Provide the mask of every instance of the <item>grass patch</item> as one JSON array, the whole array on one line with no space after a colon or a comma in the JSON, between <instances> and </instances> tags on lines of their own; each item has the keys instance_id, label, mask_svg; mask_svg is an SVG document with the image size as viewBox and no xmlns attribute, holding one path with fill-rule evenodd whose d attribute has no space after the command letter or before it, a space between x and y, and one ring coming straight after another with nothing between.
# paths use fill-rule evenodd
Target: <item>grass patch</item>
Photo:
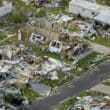
<instances>
[{"instance_id":1,"label":"grass patch","mask_svg":"<svg viewBox=\"0 0 110 110\"><path fill-rule=\"evenodd\" d=\"M110 6L110 0L96 0L97 2L101 4Z\"/></svg>"},{"instance_id":2,"label":"grass patch","mask_svg":"<svg viewBox=\"0 0 110 110\"><path fill-rule=\"evenodd\" d=\"M41 81L41 82L46 84L47 85L51 86L52 88L57 86L61 86L62 85L73 78L71 75L71 77L69 76L66 75L68 74L62 72L58 73L58 75L59 79L57 80L45 79Z\"/></svg>"},{"instance_id":3,"label":"grass patch","mask_svg":"<svg viewBox=\"0 0 110 110\"><path fill-rule=\"evenodd\" d=\"M101 64L104 60L105 62L106 58L103 58L99 60L95 61L98 55L102 55L100 53L94 52L93 53L78 61L76 65L76 68L74 68L70 71L76 74L74 75L80 76L82 72L83 72L89 69L92 65L95 66Z\"/></svg>"},{"instance_id":4,"label":"grass patch","mask_svg":"<svg viewBox=\"0 0 110 110\"><path fill-rule=\"evenodd\" d=\"M65 8L63 7L59 7L57 8L44 8L48 15L49 14L59 14L66 13L65 10Z\"/></svg>"},{"instance_id":5,"label":"grass patch","mask_svg":"<svg viewBox=\"0 0 110 110\"><path fill-rule=\"evenodd\" d=\"M26 98L30 101L33 101L37 99L37 97L38 99L40 95L36 92L34 91L30 88L29 89L26 85L22 85L24 86L21 86L20 90L21 92L21 96L23 96L28 97Z\"/></svg>"},{"instance_id":6,"label":"grass patch","mask_svg":"<svg viewBox=\"0 0 110 110\"><path fill-rule=\"evenodd\" d=\"M0 41L6 38L6 35L2 32L0 32Z\"/></svg>"},{"instance_id":7,"label":"grass patch","mask_svg":"<svg viewBox=\"0 0 110 110\"><path fill-rule=\"evenodd\" d=\"M1 43L0 44L1 45L6 45L15 43L18 44L18 40L17 36L14 36L10 38ZM5 36L5 38L6 38L6 37Z\"/></svg>"},{"instance_id":8,"label":"grass patch","mask_svg":"<svg viewBox=\"0 0 110 110\"><path fill-rule=\"evenodd\" d=\"M40 95L36 92L31 89L29 84L25 84L21 85L14 84L12 85L11 86L19 90L20 92L21 93L17 95L24 97L28 97L26 98L30 101L33 101L40 97Z\"/></svg>"},{"instance_id":9,"label":"grass patch","mask_svg":"<svg viewBox=\"0 0 110 110\"><path fill-rule=\"evenodd\" d=\"M96 57L97 57L98 53L94 52L93 53L80 60L77 64L77 67L81 68L85 68L90 62L91 61Z\"/></svg>"},{"instance_id":10,"label":"grass patch","mask_svg":"<svg viewBox=\"0 0 110 110\"><path fill-rule=\"evenodd\" d=\"M47 84L45 85L48 85L52 87L52 88L58 85L58 80L45 79L40 82Z\"/></svg>"},{"instance_id":11,"label":"grass patch","mask_svg":"<svg viewBox=\"0 0 110 110\"><path fill-rule=\"evenodd\" d=\"M96 37L95 40L92 41L95 42L104 46L109 47L110 47L110 39L108 38L106 38Z\"/></svg>"},{"instance_id":12,"label":"grass patch","mask_svg":"<svg viewBox=\"0 0 110 110\"><path fill-rule=\"evenodd\" d=\"M59 72L58 75L59 79L64 80L62 79L66 79L64 78L68 75L67 74L63 72Z\"/></svg>"},{"instance_id":13,"label":"grass patch","mask_svg":"<svg viewBox=\"0 0 110 110\"><path fill-rule=\"evenodd\" d=\"M109 86L110 86L110 79L106 79L108 80L103 81L103 84Z\"/></svg>"}]
</instances>

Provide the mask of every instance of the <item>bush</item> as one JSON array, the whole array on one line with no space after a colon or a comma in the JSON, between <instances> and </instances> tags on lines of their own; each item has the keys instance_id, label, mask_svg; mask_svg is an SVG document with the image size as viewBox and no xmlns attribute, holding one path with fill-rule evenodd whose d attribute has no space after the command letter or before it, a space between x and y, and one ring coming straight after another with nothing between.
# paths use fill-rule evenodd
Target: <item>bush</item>
<instances>
[{"instance_id":1,"label":"bush","mask_svg":"<svg viewBox=\"0 0 110 110\"><path fill-rule=\"evenodd\" d=\"M36 17L41 17L39 18L44 17L46 16L46 11L42 9L39 9L36 14Z\"/></svg>"}]
</instances>

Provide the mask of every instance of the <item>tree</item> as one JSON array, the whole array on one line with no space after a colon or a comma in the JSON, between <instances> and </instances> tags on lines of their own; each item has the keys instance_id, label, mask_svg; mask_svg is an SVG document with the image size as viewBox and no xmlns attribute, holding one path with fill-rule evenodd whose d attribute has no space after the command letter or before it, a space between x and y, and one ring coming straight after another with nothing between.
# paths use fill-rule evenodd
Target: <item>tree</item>
<instances>
[{"instance_id":1,"label":"tree","mask_svg":"<svg viewBox=\"0 0 110 110\"><path fill-rule=\"evenodd\" d=\"M7 19L9 23L20 24L21 24L27 21L28 19L23 13L19 12L15 13L12 13L8 14Z\"/></svg>"},{"instance_id":2,"label":"tree","mask_svg":"<svg viewBox=\"0 0 110 110\"><path fill-rule=\"evenodd\" d=\"M70 0L61 0L60 2L61 6L67 6L68 5Z\"/></svg>"},{"instance_id":3,"label":"tree","mask_svg":"<svg viewBox=\"0 0 110 110\"><path fill-rule=\"evenodd\" d=\"M7 21L10 23L18 24L22 24L28 20L27 16L25 14L28 10L23 1L21 0L10 0L13 4L15 6L15 10L11 13L10 12L7 16Z\"/></svg>"}]
</instances>

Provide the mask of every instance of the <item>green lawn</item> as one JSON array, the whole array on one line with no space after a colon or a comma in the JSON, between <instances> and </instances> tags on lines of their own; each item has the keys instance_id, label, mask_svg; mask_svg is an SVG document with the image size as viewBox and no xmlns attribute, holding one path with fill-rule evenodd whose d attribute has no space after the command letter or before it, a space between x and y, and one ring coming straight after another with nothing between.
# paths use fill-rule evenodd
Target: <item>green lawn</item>
<instances>
[{"instance_id":1,"label":"green lawn","mask_svg":"<svg viewBox=\"0 0 110 110\"><path fill-rule=\"evenodd\" d=\"M81 68L85 68L96 56L97 58L98 53L97 52L93 52L93 53L80 60L77 64L77 67Z\"/></svg>"},{"instance_id":2,"label":"green lawn","mask_svg":"<svg viewBox=\"0 0 110 110\"><path fill-rule=\"evenodd\" d=\"M41 81L43 83L52 87L52 88L58 85L58 80L45 79Z\"/></svg>"},{"instance_id":3,"label":"green lawn","mask_svg":"<svg viewBox=\"0 0 110 110\"><path fill-rule=\"evenodd\" d=\"M78 61L77 65L76 63L76 68L74 68L70 71L76 74L77 76L81 75L82 72L86 71L89 67L90 66L94 64L94 66L101 64L102 62L106 60L106 58L104 58L98 61L95 61L95 59L96 59L98 55L102 55L100 53L94 52L93 53Z\"/></svg>"},{"instance_id":4,"label":"green lawn","mask_svg":"<svg viewBox=\"0 0 110 110\"><path fill-rule=\"evenodd\" d=\"M97 2L101 4L110 6L110 0L96 0Z\"/></svg>"},{"instance_id":5,"label":"green lawn","mask_svg":"<svg viewBox=\"0 0 110 110\"><path fill-rule=\"evenodd\" d=\"M10 86L16 88L20 91L20 94L18 94L19 96L28 97L26 98L30 101L33 101L40 97L40 95L36 92L31 89L29 84L24 84L20 85L14 84Z\"/></svg>"},{"instance_id":6,"label":"green lawn","mask_svg":"<svg viewBox=\"0 0 110 110\"><path fill-rule=\"evenodd\" d=\"M39 94L34 91L30 89L25 89L23 90L21 95L27 97L29 101L33 101L37 99L38 97L39 99Z\"/></svg>"},{"instance_id":7,"label":"green lawn","mask_svg":"<svg viewBox=\"0 0 110 110\"><path fill-rule=\"evenodd\" d=\"M37 99L37 97L38 99L40 95L39 94L35 92L30 89L27 89L23 88L21 94L17 94L14 96L23 97L27 97L28 101L33 101ZM4 97L5 102L7 103L11 103L12 99L12 97L15 95L11 94L5 94Z\"/></svg>"},{"instance_id":8,"label":"green lawn","mask_svg":"<svg viewBox=\"0 0 110 110\"><path fill-rule=\"evenodd\" d=\"M6 35L2 32L0 32L0 41L6 38Z\"/></svg>"},{"instance_id":9,"label":"green lawn","mask_svg":"<svg viewBox=\"0 0 110 110\"><path fill-rule=\"evenodd\" d=\"M58 75L58 76L62 81L67 75L67 74L63 72L59 72Z\"/></svg>"},{"instance_id":10,"label":"green lawn","mask_svg":"<svg viewBox=\"0 0 110 110\"><path fill-rule=\"evenodd\" d=\"M65 10L66 9L61 7L59 8L43 8L46 10L47 14L62 14L66 13Z\"/></svg>"},{"instance_id":11,"label":"green lawn","mask_svg":"<svg viewBox=\"0 0 110 110\"><path fill-rule=\"evenodd\" d=\"M95 40L92 41L95 42L99 44L103 45L107 47L110 47L110 39L108 38L106 38L96 37Z\"/></svg>"},{"instance_id":12,"label":"green lawn","mask_svg":"<svg viewBox=\"0 0 110 110\"><path fill-rule=\"evenodd\" d=\"M0 45L7 45L15 43L18 44L18 40L17 36L14 36L8 39L4 42L0 43ZM5 36L1 36L3 37L0 37L2 40L7 37Z\"/></svg>"},{"instance_id":13,"label":"green lawn","mask_svg":"<svg viewBox=\"0 0 110 110\"><path fill-rule=\"evenodd\" d=\"M61 73L58 73L59 80L44 79L41 82L46 84L52 87L52 88L57 86L60 86L62 85L73 78L72 76L71 77L66 75L65 73L62 72ZM67 76L67 77L66 76ZM66 78L65 78L66 77Z\"/></svg>"},{"instance_id":14,"label":"green lawn","mask_svg":"<svg viewBox=\"0 0 110 110\"><path fill-rule=\"evenodd\" d=\"M110 79L108 79L102 82L104 83L102 84L110 86Z\"/></svg>"},{"instance_id":15,"label":"green lawn","mask_svg":"<svg viewBox=\"0 0 110 110\"><path fill-rule=\"evenodd\" d=\"M81 68L85 68L91 64L95 63L95 65L97 65L103 62L106 58L102 58L101 60L97 61L94 60L96 59L98 55L102 55L101 54L97 52L93 52L93 53L80 60L77 64L77 67Z\"/></svg>"},{"instance_id":16,"label":"green lawn","mask_svg":"<svg viewBox=\"0 0 110 110\"><path fill-rule=\"evenodd\" d=\"M28 97L26 98L30 101L33 101L37 99L37 97L38 99L40 95L36 92L34 91L30 88L29 88L24 85L20 88L21 93L21 97L22 96Z\"/></svg>"}]
</instances>

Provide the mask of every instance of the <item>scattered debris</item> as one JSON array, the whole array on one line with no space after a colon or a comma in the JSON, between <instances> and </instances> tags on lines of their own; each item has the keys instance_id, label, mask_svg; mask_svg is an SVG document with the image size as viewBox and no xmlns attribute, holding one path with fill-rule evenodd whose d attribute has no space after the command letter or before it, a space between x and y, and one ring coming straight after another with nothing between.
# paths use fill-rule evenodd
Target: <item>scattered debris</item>
<instances>
[{"instance_id":1,"label":"scattered debris","mask_svg":"<svg viewBox=\"0 0 110 110\"><path fill-rule=\"evenodd\" d=\"M69 106L69 110L78 110L76 109L81 110L109 110L110 108L110 106L106 103L108 102L104 101L104 97L100 97L96 96L98 97L93 96L95 97L89 96L87 96L80 99L80 100L70 107Z\"/></svg>"}]
</instances>

